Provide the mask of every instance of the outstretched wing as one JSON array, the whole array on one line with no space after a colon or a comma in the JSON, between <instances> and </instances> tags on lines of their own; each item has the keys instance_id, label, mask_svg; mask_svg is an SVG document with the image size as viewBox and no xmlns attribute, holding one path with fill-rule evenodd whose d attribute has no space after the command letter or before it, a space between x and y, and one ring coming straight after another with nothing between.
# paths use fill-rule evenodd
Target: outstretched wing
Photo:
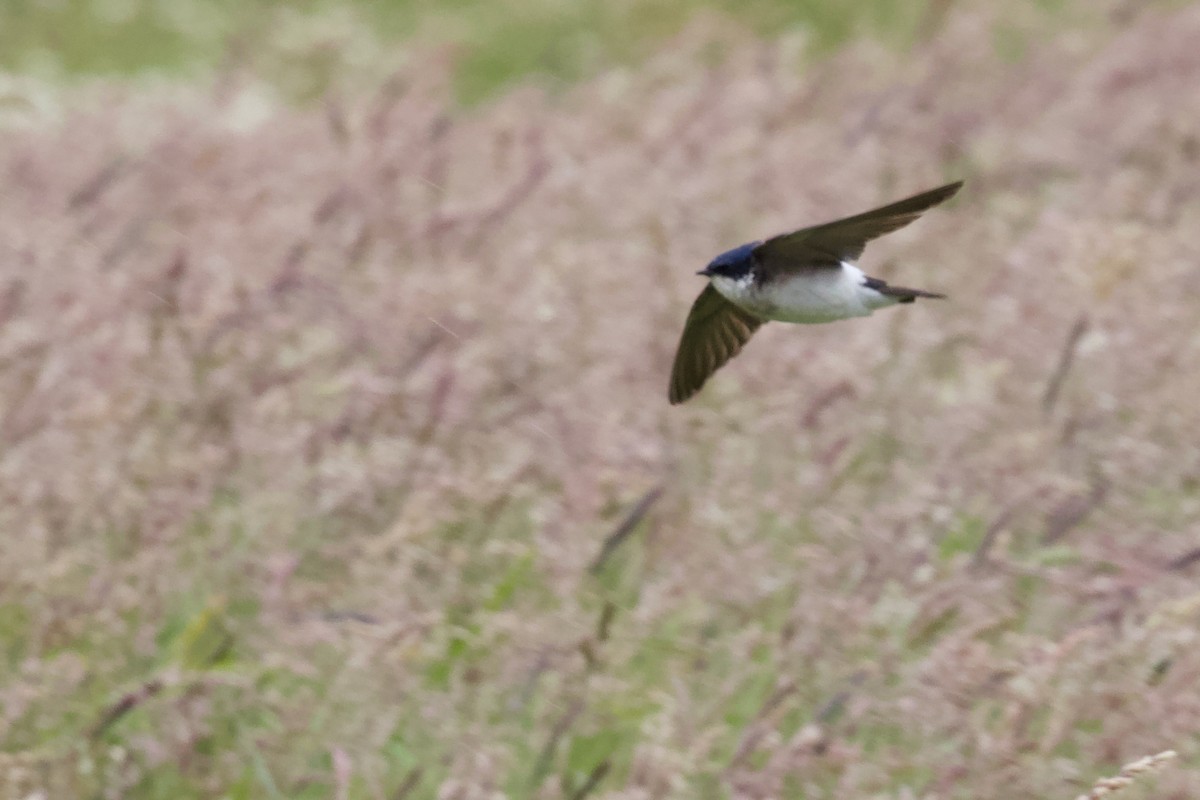
<instances>
[{"instance_id":1,"label":"outstretched wing","mask_svg":"<svg viewBox=\"0 0 1200 800\"><path fill-rule=\"evenodd\" d=\"M855 261L860 257L868 241L908 225L919 217L923 212L953 196L962 186L961 180L854 216L777 236L767 240L755 249L755 254L768 272L774 267L838 265L841 261Z\"/></svg>"},{"instance_id":2,"label":"outstretched wing","mask_svg":"<svg viewBox=\"0 0 1200 800\"><path fill-rule=\"evenodd\" d=\"M671 404L681 403L696 393L713 373L739 352L763 321L738 307L726 299L710 284L703 290L694 303L686 321L674 362L670 383L669 398Z\"/></svg>"}]
</instances>

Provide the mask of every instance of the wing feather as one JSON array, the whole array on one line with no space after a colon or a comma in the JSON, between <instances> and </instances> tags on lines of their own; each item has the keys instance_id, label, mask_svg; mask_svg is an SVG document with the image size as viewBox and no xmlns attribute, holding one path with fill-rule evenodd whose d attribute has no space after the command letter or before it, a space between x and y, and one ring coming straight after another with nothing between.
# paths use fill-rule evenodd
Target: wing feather
<instances>
[{"instance_id":1,"label":"wing feather","mask_svg":"<svg viewBox=\"0 0 1200 800\"><path fill-rule=\"evenodd\" d=\"M843 261L855 261L860 257L868 241L901 228L915 221L923 212L953 196L962 187L962 181L957 181L860 214L774 237L763 242L754 251L759 260L768 270L773 267L802 265L816 268L839 265Z\"/></svg>"},{"instance_id":2,"label":"wing feather","mask_svg":"<svg viewBox=\"0 0 1200 800\"><path fill-rule=\"evenodd\" d=\"M672 370L669 393L670 404L682 403L698 392L711 375L739 352L763 321L738 307L726 299L710 284L703 290L694 303L686 321Z\"/></svg>"}]
</instances>

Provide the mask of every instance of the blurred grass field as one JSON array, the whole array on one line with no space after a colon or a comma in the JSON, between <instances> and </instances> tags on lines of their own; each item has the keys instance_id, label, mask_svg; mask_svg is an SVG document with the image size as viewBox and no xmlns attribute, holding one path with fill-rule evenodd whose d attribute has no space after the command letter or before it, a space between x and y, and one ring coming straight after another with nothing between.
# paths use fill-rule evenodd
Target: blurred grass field
<instances>
[{"instance_id":1,"label":"blurred grass field","mask_svg":"<svg viewBox=\"0 0 1200 800\"><path fill-rule=\"evenodd\" d=\"M398 5L354 15L332 7L170 5L177 35L160 30L168 5L63 2L6 4L0 51L8 67L0 156L0 798L954 798L1076 798L1127 762L1172 748L1180 757L1125 795L1179 799L1199 796L1200 488L1200 136L1200 4L1118 2L874 4L752 2L736 25L717 3L671 6L650 16L642 4ZM868 207L958 177L968 182L960 198L869 249L869 273L946 292L952 299L820 327L769 326L687 406L666 405L667 369L703 263L729 245Z\"/></svg>"},{"instance_id":2,"label":"blurred grass field","mask_svg":"<svg viewBox=\"0 0 1200 800\"><path fill-rule=\"evenodd\" d=\"M0 69L46 76L59 81L86 79L99 75L136 76L154 72L193 78L233 64L249 65L292 97L311 100L342 78L382 72L413 59L427 58L434 46L455 52L455 90L460 99L474 103L519 80L540 79L553 85L568 84L616 64L633 65L652 54L699 13L713 14L766 37L802 32L814 54L826 53L856 36L869 36L899 47L911 44L923 29L953 5L953 0L867 0L850 4L836 0L678 0L650 3L597 0L303 0L294 3L275 0L7 0L0 7ZM1048 13L1062 11L1062 0L1023 0L1015 8L1036 7Z\"/></svg>"}]
</instances>

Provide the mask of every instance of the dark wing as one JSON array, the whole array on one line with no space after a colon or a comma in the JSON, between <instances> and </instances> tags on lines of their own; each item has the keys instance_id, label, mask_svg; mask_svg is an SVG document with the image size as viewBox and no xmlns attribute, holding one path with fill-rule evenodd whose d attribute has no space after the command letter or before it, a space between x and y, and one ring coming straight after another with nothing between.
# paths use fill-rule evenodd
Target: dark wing
<instances>
[{"instance_id":1,"label":"dark wing","mask_svg":"<svg viewBox=\"0 0 1200 800\"><path fill-rule=\"evenodd\" d=\"M903 227L917 219L923 212L953 196L962 186L961 180L864 213L774 237L765 241L755 249L755 255L768 270L777 266L834 266L843 261L855 261L861 256L867 242L875 238Z\"/></svg>"},{"instance_id":2,"label":"dark wing","mask_svg":"<svg viewBox=\"0 0 1200 800\"><path fill-rule=\"evenodd\" d=\"M739 352L763 321L738 307L726 299L710 284L703 290L694 303L686 321L672 369L669 398L671 404L681 403L696 393L713 373Z\"/></svg>"}]
</instances>

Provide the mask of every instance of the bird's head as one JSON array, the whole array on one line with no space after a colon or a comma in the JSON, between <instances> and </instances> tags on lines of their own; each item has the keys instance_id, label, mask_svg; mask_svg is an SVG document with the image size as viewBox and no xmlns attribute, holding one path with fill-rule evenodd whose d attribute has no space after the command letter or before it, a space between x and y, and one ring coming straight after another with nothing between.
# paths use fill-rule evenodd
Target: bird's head
<instances>
[{"instance_id":1,"label":"bird's head","mask_svg":"<svg viewBox=\"0 0 1200 800\"><path fill-rule=\"evenodd\" d=\"M708 278L722 277L735 281L739 281L747 277L754 268L755 262L753 251L758 243L754 242L740 246L721 254L714 259L702 270L697 273Z\"/></svg>"}]
</instances>

